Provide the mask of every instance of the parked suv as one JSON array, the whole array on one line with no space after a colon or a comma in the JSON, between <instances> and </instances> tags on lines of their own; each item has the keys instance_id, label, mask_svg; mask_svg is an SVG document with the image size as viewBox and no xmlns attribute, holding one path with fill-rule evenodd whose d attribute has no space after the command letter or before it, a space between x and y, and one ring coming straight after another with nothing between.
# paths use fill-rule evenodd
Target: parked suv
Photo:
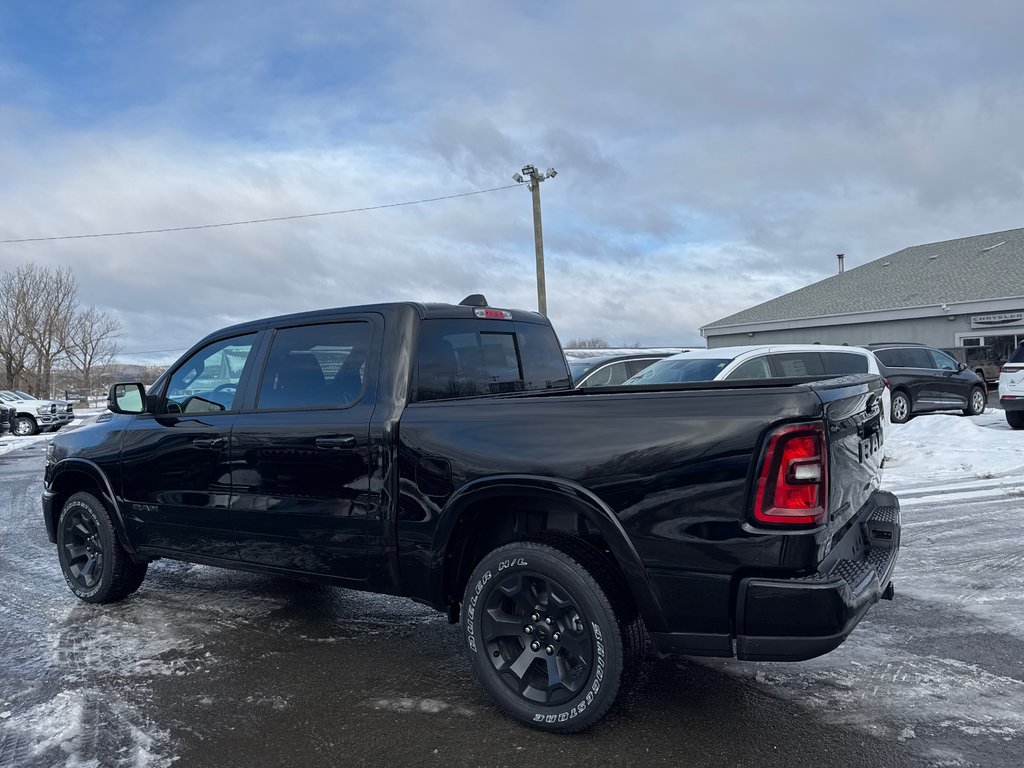
<instances>
[{"instance_id":1,"label":"parked suv","mask_svg":"<svg viewBox=\"0 0 1024 768\"><path fill-rule=\"evenodd\" d=\"M878 360L881 372L891 391L891 419L893 423L904 423L914 415L925 412L947 410L960 410L966 415L979 415L984 412L987 400L987 384L976 373L940 350L926 345L906 342L867 344Z\"/></svg>"},{"instance_id":2,"label":"parked suv","mask_svg":"<svg viewBox=\"0 0 1024 768\"><path fill-rule=\"evenodd\" d=\"M625 382L629 385L641 385L703 381L731 381L782 378L822 378L864 373L882 375L877 359L868 351L860 347L811 344L778 344L774 345L753 345L690 350L658 361ZM882 392L882 409L886 417L891 411L888 389Z\"/></svg>"},{"instance_id":3,"label":"parked suv","mask_svg":"<svg viewBox=\"0 0 1024 768\"><path fill-rule=\"evenodd\" d=\"M1000 405L1004 410L1007 422L1014 429L1024 429L1024 342L1022 342L1006 362L1001 371L999 378L999 389Z\"/></svg>"},{"instance_id":4,"label":"parked suv","mask_svg":"<svg viewBox=\"0 0 1024 768\"><path fill-rule=\"evenodd\" d=\"M655 362L674 353L673 351L647 351L641 350L625 353L604 350L592 351L588 354L575 350L566 350L566 355L575 388L587 388L618 385Z\"/></svg>"}]
</instances>

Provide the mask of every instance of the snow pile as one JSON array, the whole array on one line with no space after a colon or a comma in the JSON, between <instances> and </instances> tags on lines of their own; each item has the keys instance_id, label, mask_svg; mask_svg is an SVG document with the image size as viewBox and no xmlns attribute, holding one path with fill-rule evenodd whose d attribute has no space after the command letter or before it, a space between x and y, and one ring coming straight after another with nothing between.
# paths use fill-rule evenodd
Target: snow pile
<instances>
[{"instance_id":1,"label":"snow pile","mask_svg":"<svg viewBox=\"0 0 1024 768\"><path fill-rule=\"evenodd\" d=\"M1024 475L1024 432L1010 429L1001 410L991 409L978 417L956 415L934 414L916 417L905 424L890 426L885 437L885 466L883 475L884 487L897 492L906 489L933 487L938 483L1020 476Z\"/></svg>"}]
</instances>

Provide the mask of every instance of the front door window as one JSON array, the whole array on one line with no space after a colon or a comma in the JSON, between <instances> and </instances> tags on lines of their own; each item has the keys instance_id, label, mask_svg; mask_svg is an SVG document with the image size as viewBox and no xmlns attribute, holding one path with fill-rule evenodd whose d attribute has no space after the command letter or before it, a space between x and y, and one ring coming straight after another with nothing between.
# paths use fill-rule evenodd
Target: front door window
<instances>
[{"instance_id":1,"label":"front door window","mask_svg":"<svg viewBox=\"0 0 1024 768\"><path fill-rule=\"evenodd\" d=\"M251 352L255 338L255 333L215 342L198 351L184 362L171 376L162 408L163 413L212 413L232 410L242 374Z\"/></svg>"}]
</instances>

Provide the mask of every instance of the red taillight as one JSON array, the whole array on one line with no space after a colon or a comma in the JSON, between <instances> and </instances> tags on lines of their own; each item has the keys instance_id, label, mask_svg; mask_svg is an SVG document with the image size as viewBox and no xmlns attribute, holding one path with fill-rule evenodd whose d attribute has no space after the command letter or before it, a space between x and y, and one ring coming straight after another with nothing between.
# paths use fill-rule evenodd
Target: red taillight
<instances>
[{"instance_id":1,"label":"red taillight","mask_svg":"<svg viewBox=\"0 0 1024 768\"><path fill-rule=\"evenodd\" d=\"M801 525L821 523L826 515L827 495L827 458L825 450L825 432L822 423L789 425L778 429L770 436L763 460L757 486L753 512L756 520L763 523Z\"/></svg>"}]
</instances>

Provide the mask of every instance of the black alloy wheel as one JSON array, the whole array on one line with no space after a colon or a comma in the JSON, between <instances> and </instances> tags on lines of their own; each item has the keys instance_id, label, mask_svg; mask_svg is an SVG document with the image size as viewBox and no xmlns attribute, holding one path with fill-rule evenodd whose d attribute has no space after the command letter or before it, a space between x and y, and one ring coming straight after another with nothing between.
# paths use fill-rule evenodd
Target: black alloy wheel
<instances>
[{"instance_id":1,"label":"black alloy wheel","mask_svg":"<svg viewBox=\"0 0 1024 768\"><path fill-rule=\"evenodd\" d=\"M71 496L62 508L57 527L58 558L66 581L73 593L87 602L104 603L117 601L137 590L146 575L148 563L133 561L117 539L109 513L103 502L91 494L80 492Z\"/></svg>"},{"instance_id":2,"label":"black alloy wheel","mask_svg":"<svg viewBox=\"0 0 1024 768\"><path fill-rule=\"evenodd\" d=\"M586 544L572 539L549 544L536 541L517 542L497 549L482 559L468 581L463 609L463 623L474 672L483 687L509 716L523 723L550 732L580 732L600 720L613 705L622 686L631 684L642 657L644 631L614 565Z\"/></svg>"}]
</instances>

